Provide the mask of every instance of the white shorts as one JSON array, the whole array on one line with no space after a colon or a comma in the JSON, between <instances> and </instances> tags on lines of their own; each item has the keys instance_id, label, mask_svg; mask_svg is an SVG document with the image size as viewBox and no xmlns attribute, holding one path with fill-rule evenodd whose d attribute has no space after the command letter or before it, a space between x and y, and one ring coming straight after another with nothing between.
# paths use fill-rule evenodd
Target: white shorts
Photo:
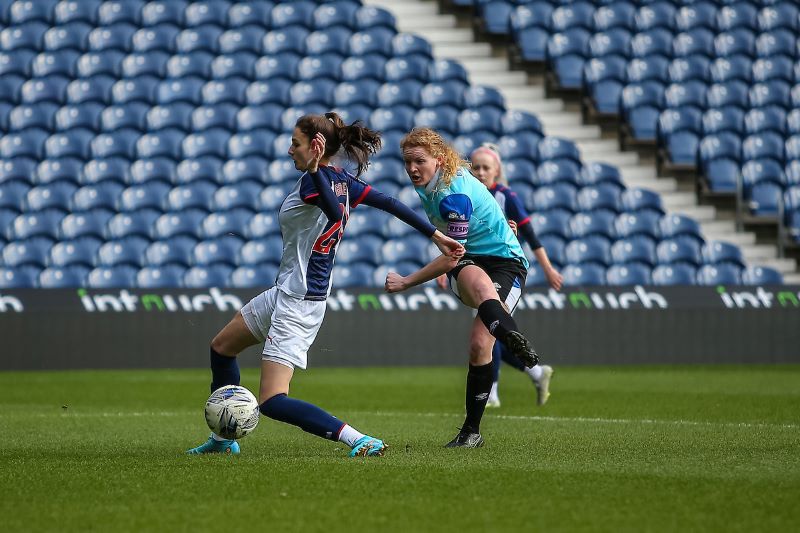
<instances>
[{"instance_id":1,"label":"white shorts","mask_svg":"<svg viewBox=\"0 0 800 533\"><path fill-rule=\"evenodd\" d=\"M241 314L250 332L259 340L265 342L262 354L262 360L271 361L291 367L298 367L304 370L307 366L307 352L317 335L322 324L326 308L326 302L299 299L288 295L273 287L254 298L242 307Z\"/></svg>"}]
</instances>

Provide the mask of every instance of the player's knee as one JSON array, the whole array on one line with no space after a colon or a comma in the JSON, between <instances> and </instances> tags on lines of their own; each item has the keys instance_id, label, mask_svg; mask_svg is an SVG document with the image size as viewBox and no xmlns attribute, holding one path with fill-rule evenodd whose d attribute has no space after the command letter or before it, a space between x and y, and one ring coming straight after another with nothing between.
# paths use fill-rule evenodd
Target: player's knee
<instances>
[{"instance_id":1,"label":"player's knee","mask_svg":"<svg viewBox=\"0 0 800 533\"><path fill-rule=\"evenodd\" d=\"M480 337L471 339L469 348L470 362L474 364L477 362L481 362L487 359L491 360L493 344L495 339L491 337L487 338Z\"/></svg>"},{"instance_id":2,"label":"player's knee","mask_svg":"<svg viewBox=\"0 0 800 533\"><path fill-rule=\"evenodd\" d=\"M210 344L210 348L215 352L221 355L232 356L238 355L231 352L231 346L225 341L225 337L221 334L217 334L212 340Z\"/></svg>"}]
</instances>

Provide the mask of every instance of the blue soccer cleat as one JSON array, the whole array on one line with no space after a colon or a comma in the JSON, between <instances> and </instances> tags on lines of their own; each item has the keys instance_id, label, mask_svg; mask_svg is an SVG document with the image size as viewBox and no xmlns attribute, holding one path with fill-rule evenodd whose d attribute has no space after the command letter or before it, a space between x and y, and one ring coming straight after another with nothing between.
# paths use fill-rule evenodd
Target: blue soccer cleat
<instances>
[{"instance_id":1,"label":"blue soccer cleat","mask_svg":"<svg viewBox=\"0 0 800 533\"><path fill-rule=\"evenodd\" d=\"M219 453L240 454L240 445L234 440L223 440L221 441L215 440L212 435L206 442L196 447L186 451L187 454L198 454Z\"/></svg>"},{"instance_id":2,"label":"blue soccer cleat","mask_svg":"<svg viewBox=\"0 0 800 533\"><path fill-rule=\"evenodd\" d=\"M382 440L365 435L356 441L349 455L350 457L354 457L358 456L362 457L371 456L383 456L385 451L388 447Z\"/></svg>"}]
</instances>

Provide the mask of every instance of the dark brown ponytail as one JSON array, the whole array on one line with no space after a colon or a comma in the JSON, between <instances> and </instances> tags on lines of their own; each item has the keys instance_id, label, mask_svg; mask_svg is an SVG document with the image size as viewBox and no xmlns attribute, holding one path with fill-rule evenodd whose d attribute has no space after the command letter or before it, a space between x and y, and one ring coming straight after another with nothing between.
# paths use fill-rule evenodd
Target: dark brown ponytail
<instances>
[{"instance_id":1,"label":"dark brown ponytail","mask_svg":"<svg viewBox=\"0 0 800 533\"><path fill-rule=\"evenodd\" d=\"M356 121L349 125L345 124L341 117L336 112L329 112L324 115L306 115L297 120L296 127L303 133L311 139L319 132L326 138L326 148L324 156L331 157L343 149L347 158L357 164L357 175L362 174L367 168L370 156L378 151L381 146L380 134L368 128L360 121Z\"/></svg>"}]
</instances>

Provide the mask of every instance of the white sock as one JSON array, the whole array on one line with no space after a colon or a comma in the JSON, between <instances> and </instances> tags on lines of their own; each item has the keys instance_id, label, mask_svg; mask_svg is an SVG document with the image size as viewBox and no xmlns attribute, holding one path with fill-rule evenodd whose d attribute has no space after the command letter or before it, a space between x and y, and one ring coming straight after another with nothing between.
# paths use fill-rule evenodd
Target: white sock
<instances>
[{"instance_id":1,"label":"white sock","mask_svg":"<svg viewBox=\"0 0 800 533\"><path fill-rule=\"evenodd\" d=\"M220 442L230 440L219 436L216 434L212 432L211 437L216 441Z\"/></svg>"},{"instance_id":2,"label":"white sock","mask_svg":"<svg viewBox=\"0 0 800 533\"><path fill-rule=\"evenodd\" d=\"M498 399L498 382L496 381L492 383L491 392L490 390L489 398L494 399Z\"/></svg>"},{"instance_id":3,"label":"white sock","mask_svg":"<svg viewBox=\"0 0 800 533\"><path fill-rule=\"evenodd\" d=\"M541 366L537 365L531 368L526 368L525 371L531 378L533 380L538 382L541 377L543 372Z\"/></svg>"},{"instance_id":4,"label":"white sock","mask_svg":"<svg viewBox=\"0 0 800 533\"><path fill-rule=\"evenodd\" d=\"M339 437L339 441L346 444L352 448L359 439L365 436L365 435L361 433L346 423L340 432Z\"/></svg>"}]
</instances>

